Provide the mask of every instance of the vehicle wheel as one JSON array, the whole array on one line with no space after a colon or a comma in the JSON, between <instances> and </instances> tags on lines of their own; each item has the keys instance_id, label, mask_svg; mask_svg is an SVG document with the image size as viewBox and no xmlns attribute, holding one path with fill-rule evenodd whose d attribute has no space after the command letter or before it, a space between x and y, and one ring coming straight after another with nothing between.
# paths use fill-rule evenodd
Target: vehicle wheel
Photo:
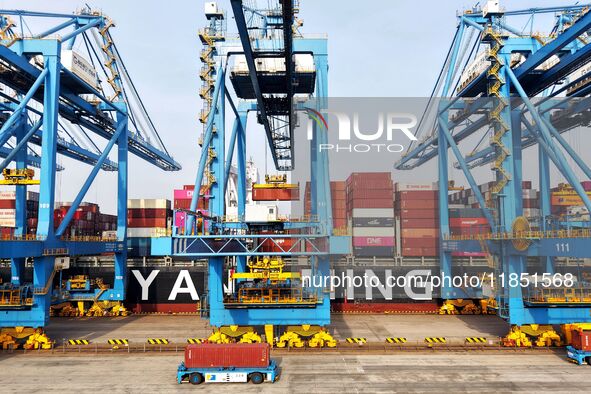
<instances>
[{"instance_id":1,"label":"vehicle wheel","mask_svg":"<svg viewBox=\"0 0 591 394\"><path fill-rule=\"evenodd\" d=\"M192 373L189 377L189 382L192 384L197 385L202 383L204 379L203 380L203 375L202 375L199 373Z\"/></svg>"},{"instance_id":2,"label":"vehicle wheel","mask_svg":"<svg viewBox=\"0 0 591 394\"><path fill-rule=\"evenodd\" d=\"M253 384L259 384L263 382L263 376L261 373L255 372L250 375L250 379Z\"/></svg>"},{"instance_id":3,"label":"vehicle wheel","mask_svg":"<svg viewBox=\"0 0 591 394\"><path fill-rule=\"evenodd\" d=\"M591 357L587 357L586 360L589 366L590 365L591 367Z\"/></svg>"}]
</instances>

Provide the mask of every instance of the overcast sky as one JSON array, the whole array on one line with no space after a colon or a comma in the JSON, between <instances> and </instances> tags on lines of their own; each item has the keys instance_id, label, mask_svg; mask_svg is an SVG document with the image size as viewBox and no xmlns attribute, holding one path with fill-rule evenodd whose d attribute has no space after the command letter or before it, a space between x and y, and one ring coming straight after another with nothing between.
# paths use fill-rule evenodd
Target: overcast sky
<instances>
[{"instance_id":1,"label":"overcast sky","mask_svg":"<svg viewBox=\"0 0 591 394\"><path fill-rule=\"evenodd\" d=\"M301 17L304 21L303 33L327 33L329 40L329 94L333 97L427 97L431 92L456 29L456 11L471 7L474 2L453 0L440 1L378 0L363 2L347 0L301 0ZM202 128L197 118L202 105L198 95L200 82L198 74L200 43L196 31L206 23L203 13L204 1L155 1L90 0L86 2L109 15L117 23L112 33L129 71L169 151L184 168L176 173L164 172L133 157L130 164L130 198L172 198L172 189L194 182L199 150L196 142ZM91 168L66 159L60 160L68 168L58 176L57 200L72 200ZM0 7L7 9L22 9L70 13L85 5L84 1L46 0L0 0ZM114 212L115 175L101 173L85 200L100 202L104 212ZM249 156L254 156L261 171L264 167L263 134L259 126L249 129ZM503 4L509 9L568 4L573 1L511 0ZM231 14L230 1L220 1L219 5ZM228 31L236 31L231 18L228 22Z\"/></svg>"}]
</instances>

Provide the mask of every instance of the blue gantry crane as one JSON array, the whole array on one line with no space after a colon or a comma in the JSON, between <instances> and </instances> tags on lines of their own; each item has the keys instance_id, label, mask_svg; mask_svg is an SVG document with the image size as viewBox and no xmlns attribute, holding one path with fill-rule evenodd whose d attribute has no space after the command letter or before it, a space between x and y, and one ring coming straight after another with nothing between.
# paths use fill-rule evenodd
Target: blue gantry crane
<instances>
[{"instance_id":1,"label":"blue gantry crane","mask_svg":"<svg viewBox=\"0 0 591 394\"><path fill-rule=\"evenodd\" d=\"M69 256L115 253L115 275L113 288L94 289L90 299L116 303L124 299L126 278L127 230L128 154L133 154L165 171L177 171L181 167L166 150L127 71L111 33L114 21L100 12L85 8L73 14L48 13L17 10L0 10L0 110L1 114L0 143L1 169L5 177L4 183L16 189L16 226L14 235L0 240L0 258L11 258L12 283L2 285L3 302L0 306L0 328L19 327L42 328L47 324L52 296L52 282L57 271L67 267ZM100 169L117 172L117 237L110 239L69 236L66 229ZM56 162L59 154L90 165L91 170L59 226L54 227L54 206L56 191L56 172L64 168ZM33 235L28 231L26 219L27 187L39 184L38 225ZM33 284L22 283L26 259L33 262ZM66 299L77 300L77 290L72 288ZM96 143L100 138L108 141L101 150ZM117 161L110 160L109 155L115 146ZM39 179L35 181L32 167L39 168ZM50 27L43 31L31 31L38 25ZM90 295L85 290L80 296L87 299Z\"/></svg>"},{"instance_id":2,"label":"blue gantry crane","mask_svg":"<svg viewBox=\"0 0 591 394\"><path fill-rule=\"evenodd\" d=\"M239 39L228 39L225 29L225 13L213 2L205 3L205 13L210 25L198 33L204 48L200 55L203 65L200 75L203 84L200 94L205 104L200 117L205 127L200 140L201 152L189 217L183 228L173 226L173 237L152 239L152 254L191 257L206 257L208 261L208 306L210 324L218 329L209 340L226 341L232 338L245 341L261 340L255 326L264 326L267 341L272 343L279 326L287 326L277 345L301 344L302 337L314 345L334 343L323 327L330 323L330 288L322 285L304 284L298 274L283 272L283 258L309 257L312 276L321 284L329 274L329 256L349 253L347 237L334 235L332 229L332 214L327 154L318 150L319 144L327 141L326 130L315 125L314 135L309 145L299 149L311 149L311 196L312 216L303 221L286 220L276 224L272 234L259 232L251 223L245 222L246 188L246 153L249 137L247 122L249 112L254 112L258 123L264 128L269 151L277 171L290 171L295 169L293 132L297 110L301 110L294 100L295 96L314 97L317 112L326 107L328 66L326 38L305 38L298 33L296 15L300 4L293 0L274 1L260 8L254 1L230 0ZM235 159L237 169L238 201L238 221L227 219L224 196L230 168ZM233 294L224 294L223 285L229 261L235 258L232 277L238 284ZM313 57L313 70L296 71L295 63L299 53ZM197 209L199 198L208 198L208 209L205 215ZM231 132L226 132L225 123L228 113L234 119ZM227 84L228 74L234 90L233 95ZM262 245L273 245L272 250L263 249ZM235 67L228 73L232 59Z\"/></svg>"},{"instance_id":3,"label":"blue gantry crane","mask_svg":"<svg viewBox=\"0 0 591 394\"><path fill-rule=\"evenodd\" d=\"M588 5L565 6L505 11L496 0L489 0L481 7L475 7L459 14L456 34L419 130L420 140L410 147L395 167L405 170L416 168L436 157L438 162L441 272L452 275L452 251L488 251L494 258L496 300L491 302L501 316L518 329L537 335L552 328L544 325L590 322L588 288L580 276L568 289L563 285L545 291L522 285L528 278L527 257L539 258L545 274L556 274L555 257L585 258L591 256L589 222L584 220L573 226L553 219L551 212L550 162L554 165L590 212L591 202L568 160L575 164L587 178L591 178L588 161L563 137L563 133L589 124L589 101L591 49L589 31L591 27L591 13ZM455 167L461 169L490 225L490 233L468 236L450 236L448 209L449 150L456 160ZM522 173L525 166L537 168L540 187L540 218L523 217L522 190ZM485 164L490 164L495 182L488 194L478 188L476 171ZM442 287L442 298L450 300L471 297L465 290L448 286ZM536 144L538 151L538 162L523 162L523 150ZM539 33L539 22L553 19L555 24L545 33ZM476 143L466 156L459 147ZM526 22L524 29L514 27L513 20L520 23Z\"/></svg>"}]
</instances>

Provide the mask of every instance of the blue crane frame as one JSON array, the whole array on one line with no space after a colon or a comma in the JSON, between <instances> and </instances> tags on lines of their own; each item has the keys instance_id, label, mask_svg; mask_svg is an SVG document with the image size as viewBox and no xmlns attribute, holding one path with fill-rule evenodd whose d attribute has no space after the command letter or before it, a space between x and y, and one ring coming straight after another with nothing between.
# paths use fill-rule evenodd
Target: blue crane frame
<instances>
[{"instance_id":1,"label":"blue crane frame","mask_svg":"<svg viewBox=\"0 0 591 394\"><path fill-rule=\"evenodd\" d=\"M113 288L99 292L98 300L121 301L125 298L127 242L128 152L132 153L163 169L173 171L181 168L170 155L129 132L130 109L120 89L110 100L100 91L63 67L61 63L62 48L71 49L76 38L90 29L108 29L111 20L99 13L79 14L71 15L22 11L0 10L1 24L7 30L11 28L7 15L26 16L67 19L33 38L6 38L0 47L0 59L18 76L33 83L22 86L3 76L0 81L21 94L20 101L3 94L2 97L12 102L1 109L10 113L0 130L0 147L13 136L17 139L16 147L0 152L5 158L1 165L3 169L14 160L18 169L30 165L40 167L40 188L37 232L34 237L27 236L26 219L27 185L16 185L15 238L0 241L0 258L11 258L12 285L21 286L26 258L33 258L33 305L29 308L18 308L0 311L0 327L43 327L48 323L52 292L52 280L56 270L56 257L74 255L95 255L105 253L115 253L115 275ZM117 239L108 241L93 238L85 239L64 237L64 233L75 212L101 169L117 171ZM63 168L56 163L58 153L92 165L92 169L58 228L54 229L54 214L56 171ZM60 116L82 126L109 141L100 155L58 138L58 124ZM100 99L99 108L95 107L71 90L72 82L77 86ZM42 152L39 158L27 154L28 143L36 136ZM44 57L42 70L29 63L29 57L37 55ZM38 114L42 119L34 125L28 125L28 110ZM117 144L117 164L108 160L108 154ZM51 35L66 28L73 29L60 38L47 38ZM34 99L43 104L42 112L28 105ZM114 70L125 66L116 60L110 63ZM122 88L118 71L114 77L115 86ZM103 45L114 45L109 34ZM63 78L69 78L70 84L64 84ZM109 111L114 117L105 116Z\"/></svg>"},{"instance_id":2,"label":"blue crane frame","mask_svg":"<svg viewBox=\"0 0 591 394\"><path fill-rule=\"evenodd\" d=\"M216 327L232 325L295 325L308 324L324 326L330 324L330 292L320 285L313 289L321 302L313 308L283 307L271 308L246 308L233 309L224 307L223 280L224 258L231 256L237 256L236 272L245 272L247 257L274 255L281 256L310 256L313 277L321 283L330 276L330 255L347 254L350 249L350 237L332 235L332 213L327 153L316 149L321 144L327 142L327 132L314 125L313 137L310 142L311 166L311 213L318 221L307 223L285 223L286 226L310 228L314 231L311 235L299 234L273 236L248 234L236 235L226 235L223 230L242 229L247 228L245 223L212 223L213 228L219 231L220 235L174 235L170 238L156 238L152 240L152 253L156 255L166 255L200 257L208 257L208 296L210 323ZM251 80L257 97L256 101L241 101L237 107L225 85L226 68L224 64L219 65L214 89L212 107L206 127L194 189L199 190L203 179L210 146L216 152L208 170L217 180L211 187L209 213L210 217L219 218L224 216L225 187L236 146L237 153L238 217L244 217L246 198L246 126L249 111L257 111L265 124L264 104L255 67L253 50L240 0L232 0L234 13ZM313 53L316 72L315 98L319 112L325 107L328 94L328 56L326 39L293 38L291 48L285 48L286 53L278 52L275 41L268 39L256 39L255 50L269 53L277 50L277 56L291 57L292 53ZM227 155L225 151L225 97L233 110L234 120ZM267 239L278 247L279 251L273 253L263 252L249 246L250 241ZM300 248L281 249L274 238L292 238ZM266 124L265 128L275 164L281 170L273 146L272 136ZM190 216L185 234L195 233L194 217ZM194 192L190 211L196 211L198 194ZM286 91L291 101L292 92ZM287 26L291 31L291 23Z\"/></svg>"},{"instance_id":3,"label":"blue crane frame","mask_svg":"<svg viewBox=\"0 0 591 394\"><path fill-rule=\"evenodd\" d=\"M483 33L488 25L520 36L505 38L500 53L504 64L499 71L504 82L501 89L500 100L518 97L525 106L524 112L530 113L538 127L531 127L520 110L512 110L510 105L505 107L501 115L510 128L502 138L502 143L510 152L502 161L502 168L511 178L500 192L500 220L497 224L488 212L484 211L494 232L512 234L512 224L522 213L522 149L538 143L541 213L544 218L550 214L550 179L549 164L551 160L577 193L587 208L591 211L591 202L566 160L566 156L572 159L589 178L591 174L588 166L560 135L564 130L557 130L550 121L548 114L551 109L563 109L567 115L590 108L585 99L570 106L561 106L565 101L549 100L565 90L567 85L546 98L535 103L530 99L562 79L588 60L591 45L577 43L577 38L591 27L591 16L586 5L569 7L540 8L485 15L477 12L469 12L459 16L457 32L448 57L449 70L445 74L441 103L437 113L437 131L408 152L395 166L399 169L410 169L422 165L437 155L438 163L440 231L440 263L442 273L452 276L452 251L484 251L480 240L449 240L448 185L448 152L450 148L482 209L487 206L470 169L497 159L497 153L492 145L465 157L458 147L459 142L481 129L487 122L487 116L461 128L463 117L449 120L449 110L462 109L466 118L488 105L491 100L481 99L463 101L462 97L476 97L487 77L485 72L462 89L456 97L446 99L450 94L462 39L469 27ZM547 272L555 273L553 257L589 257L589 237L572 237L566 236L533 237L529 248L525 251L517 250L510 239L485 240L488 249L500 259L502 273L519 275L525 272L525 260L527 256L538 256L544 259ZM591 321L590 308L576 305L569 306L529 307L524 304L522 288L517 286L498 292L499 314L513 324L555 324ZM550 12L562 12L557 22L558 33L554 39L542 46L534 37L526 37L505 23L503 15L539 14ZM442 299L470 298L463 289L453 288L446 283L442 289ZM561 56L560 63L539 75L531 74L537 67L559 52ZM529 54L526 60L513 70L509 67L511 54L516 51ZM568 12L582 14L576 20ZM557 145L564 147L566 155L559 149ZM587 95L586 90L577 95Z\"/></svg>"}]
</instances>

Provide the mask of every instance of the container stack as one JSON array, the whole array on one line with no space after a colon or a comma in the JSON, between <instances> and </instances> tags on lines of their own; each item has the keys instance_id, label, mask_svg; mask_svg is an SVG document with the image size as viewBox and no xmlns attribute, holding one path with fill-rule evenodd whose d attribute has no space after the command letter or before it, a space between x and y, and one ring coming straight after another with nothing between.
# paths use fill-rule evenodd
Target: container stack
<instances>
[{"instance_id":1,"label":"container stack","mask_svg":"<svg viewBox=\"0 0 591 394\"><path fill-rule=\"evenodd\" d=\"M128 202L128 237L151 237L166 236L172 222L172 213L170 200L162 199L130 199Z\"/></svg>"},{"instance_id":2,"label":"container stack","mask_svg":"<svg viewBox=\"0 0 591 394\"><path fill-rule=\"evenodd\" d=\"M182 189L174 189L174 209L190 209L191 201L193 196L194 190L194 185L184 185ZM207 210L209 197L206 193L206 188L202 186L201 193L202 196L198 198L197 207L198 210Z\"/></svg>"},{"instance_id":3,"label":"container stack","mask_svg":"<svg viewBox=\"0 0 591 394\"><path fill-rule=\"evenodd\" d=\"M81 202L75 212L66 229L63 234L67 237L70 236L100 236L102 232L116 229L116 217L112 215L105 215L101 217L99 206L93 203ZM54 225L56 229L59 227L72 205L72 202L55 202L54 219Z\"/></svg>"},{"instance_id":4,"label":"container stack","mask_svg":"<svg viewBox=\"0 0 591 394\"><path fill-rule=\"evenodd\" d=\"M454 208L449 210L449 218L450 234L457 236L473 236L479 234L485 234L490 232L491 230L487 220L482 210L477 208ZM470 257L485 257L487 253L479 252L452 252L452 256Z\"/></svg>"},{"instance_id":5,"label":"container stack","mask_svg":"<svg viewBox=\"0 0 591 394\"><path fill-rule=\"evenodd\" d=\"M16 225L16 191L2 191L0 194L0 236L6 237L14 235L14 229ZM37 216L39 200L39 194L36 192L27 192L27 228L29 233L33 233L36 231L37 223Z\"/></svg>"},{"instance_id":6,"label":"container stack","mask_svg":"<svg viewBox=\"0 0 591 394\"><path fill-rule=\"evenodd\" d=\"M333 228L343 228L347 226L346 188L346 186L344 181L330 181L331 188L331 192L333 224ZM307 217L311 215L311 195L310 182L307 182L305 188L304 209L304 213Z\"/></svg>"},{"instance_id":7,"label":"container stack","mask_svg":"<svg viewBox=\"0 0 591 394\"><path fill-rule=\"evenodd\" d=\"M371 173L352 173L346 181L346 202L347 214L352 226L352 232L353 254L362 257L393 257L395 244L394 223L393 183L389 172L373 172Z\"/></svg>"},{"instance_id":8,"label":"container stack","mask_svg":"<svg viewBox=\"0 0 591 394\"><path fill-rule=\"evenodd\" d=\"M527 218L538 218L541 216L540 211L540 206L539 193L537 190L533 190L531 181L524 181L523 184L522 198L523 204L523 215Z\"/></svg>"},{"instance_id":9,"label":"container stack","mask_svg":"<svg viewBox=\"0 0 591 394\"><path fill-rule=\"evenodd\" d=\"M400 231L401 255L407 257L418 257L423 256L428 257L437 256L439 253L439 232L438 189L437 183L421 184L397 183L395 187L394 202L396 219L400 224Z\"/></svg>"}]
</instances>

